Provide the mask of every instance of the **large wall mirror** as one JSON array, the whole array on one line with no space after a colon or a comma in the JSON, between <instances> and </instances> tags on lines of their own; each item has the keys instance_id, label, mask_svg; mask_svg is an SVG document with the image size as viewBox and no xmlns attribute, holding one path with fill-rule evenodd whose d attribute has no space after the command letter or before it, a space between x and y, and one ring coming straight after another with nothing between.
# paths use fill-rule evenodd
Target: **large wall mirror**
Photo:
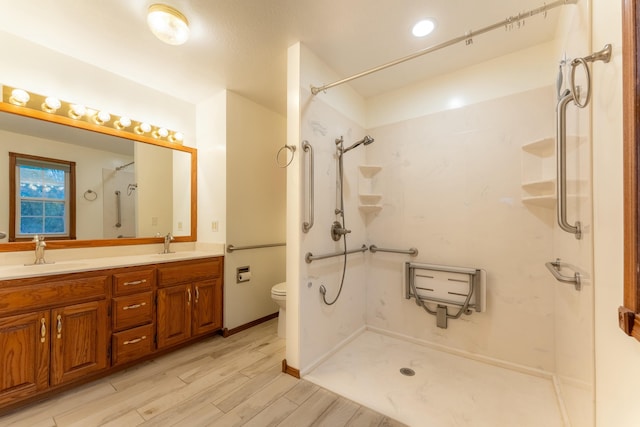
<instances>
[{"instance_id":1,"label":"large wall mirror","mask_svg":"<svg viewBox=\"0 0 640 427\"><path fill-rule=\"evenodd\" d=\"M640 157L640 144L638 122L640 118L640 72L639 59L640 35L638 31L640 20L637 0L623 0L623 82L624 116L624 265L624 305L619 308L619 323L624 332L640 341L640 270L640 236L638 232L640 219L639 206L640 172L638 168Z\"/></svg>"},{"instance_id":2,"label":"large wall mirror","mask_svg":"<svg viewBox=\"0 0 640 427\"><path fill-rule=\"evenodd\" d=\"M54 159L75 164L75 200L74 237L47 238L48 249L145 244L160 242L167 233L171 233L177 242L196 241L197 196L196 179L197 151L193 148L127 132L18 107L0 101L0 177L0 201L0 232L7 235L0 240L0 252L33 250L33 243L27 238L20 238L20 232L15 233L15 207L11 200L11 186L31 186L36 191L40 191L39 185L24 178L22 183L14 180L15 164L10 165L10 158L26 158L27 164L44 159ZM50 191L56 184L45 185L44 191Z\"/></svg>"}]
</instances>

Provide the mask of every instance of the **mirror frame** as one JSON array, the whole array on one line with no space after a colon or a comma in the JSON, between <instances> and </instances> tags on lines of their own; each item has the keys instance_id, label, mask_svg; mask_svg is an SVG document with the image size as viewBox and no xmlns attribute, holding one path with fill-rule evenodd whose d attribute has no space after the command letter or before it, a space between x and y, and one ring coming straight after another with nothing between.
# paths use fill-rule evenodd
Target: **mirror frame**
<instances>
[{"instance_id":1,"label":"mirror frame","mask_svg":"<svg viewBox=\"0 0 640 427\"><path fill-rule=\"evenodd\" d=\"M184 152L191 154L191 175L190 180L191 194L190 236L175 236L174 242L194 242L197 238L197 149L152 138L147 136L135 134L87 122L13 105L5 102L0 102L0 113L8 113L94 132L104 134ZM47 249L81 248L115 246L154 244L163 242L163 237L138 237L134 238L108 239L76 240L47 240ZM33 242L1 242L0 247L0 252L8 252L33 250Z\"/></svg>"},{"instance_id":2,"label":"mirror frame","mask_svg":"<svg viewBox=\"0 0 640 427\"><path fill-rule=\"evenodd\" d=\"M640 118L640 67L638 63L640 56L638 50L640 43L640 31L637 27L640 20L637 0L623 0L622 38L623 42L623 162L624 184L624 295L623 306L619 307L618 314L620 328L628 335L640 340L640 284L638 266L640 266L639 250L640 240L638 233L640 217L638 201L639 197L638 193L640 177L639 164L640 156L639 152L640 148L639 131L637 123Z\"/></svg>"}]
</instances>

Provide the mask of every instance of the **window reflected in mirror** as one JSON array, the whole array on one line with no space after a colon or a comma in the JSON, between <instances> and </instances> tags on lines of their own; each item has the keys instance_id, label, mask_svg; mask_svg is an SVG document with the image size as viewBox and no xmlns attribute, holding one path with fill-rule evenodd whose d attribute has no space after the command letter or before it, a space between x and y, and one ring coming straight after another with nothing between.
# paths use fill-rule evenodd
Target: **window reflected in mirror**
<instances>
[{"instance_id":1,"label":"window reflected in mirror","mask_svg":"<svg viewBox=\"0 0 640 427\"><path fill-rule=\"evenodd\" d=\"M10 212L9 241L23 241L30 240L36 235L40 235L50 239L75 239L76 234L75 225L75 163L68 161L9 152Z\"/></svg>"}]
</instances>

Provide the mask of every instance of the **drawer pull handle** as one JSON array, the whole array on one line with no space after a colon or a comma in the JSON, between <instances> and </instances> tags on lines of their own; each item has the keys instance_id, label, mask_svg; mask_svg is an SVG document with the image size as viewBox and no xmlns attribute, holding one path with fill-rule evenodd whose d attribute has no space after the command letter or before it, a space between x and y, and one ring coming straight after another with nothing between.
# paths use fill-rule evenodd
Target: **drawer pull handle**
<instances>
[{"instance_id":1,"label":"drawer pull handle","mask_svg":"<svg viewBox=\"0 0 640 427\"><path fill-rule=\"evenodd\" d=\"M130 286L143 284L147 282L146 278L141 280L137 280L135 281L125 282L124 281L123 286Z\"/></svg>"},{"instance_id":2,"label":"drawer pull handle","mask_svg":"<svg viewBox=\"0 0 640 427\"><path fill-rule=\"evenodd\" d=\"M62 320L61 315L57 315L57 339L61 339L62 329Z\"/></svg>"},{"instance_id":3,"label":"drawer pull handle","mask_svg":"<svg viewBox=\"0 0 640 427\"><path fill-rule=\"evenodd\" d=\"M188 298L187 304L190 304L191 302L192 297L191 296L191 289L189 288L188 290L187 288Z\"/></svg>"},{"instance_id":4,"label":"drawer pull handle","mask_svg":"<svg viewBox=\"0 0 640 427\"><path fill-rule=\"evenodd\" d=\"M135 344L140 342L143 340L147 339L147 337L145 336L143 336L141 337L126 341L123 342L123 345Z\"/></svg>"},{"instance_id":5,"label":"drawer pull handle","mask_svg":"<svg viewBox=\"0 0 640 427\"><path fill-rule=\"evenodd\" d=\"M199 299L199 289L197 285L195 288L195 302L198 303Z\"/></svg>"},{"instance_id":6,"label":"drawer pull handle","mask_svg":"<svg viewBox=\"0 0 640 427\"><path fill-rule=\"evenodd\" d=\"M46 341L46 322L45 318L42 318L41 321L41 336L40 340L42 344L43 343Z\"/></svg>"},{"instance_id":7,"label":"drawer pull handle","mask_svg":"<svg viewBox=\"0 0 640 427\"><path fill-rule=\"evenodd\" d=\"M128 305L130 306L125 306L124 305L123 310L136 309L146 305L146 302L141 302L143 303Z\"/></svg>"}]
</instances>

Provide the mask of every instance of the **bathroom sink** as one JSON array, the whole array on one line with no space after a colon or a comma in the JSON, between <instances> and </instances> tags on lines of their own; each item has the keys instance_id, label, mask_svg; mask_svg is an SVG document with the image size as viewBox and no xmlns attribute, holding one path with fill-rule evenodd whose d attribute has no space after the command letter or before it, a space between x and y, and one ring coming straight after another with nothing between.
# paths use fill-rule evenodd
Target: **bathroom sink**
<instances>
[{"instance_id":1,"label":"bathroom sink","mask_svg":"<svg viewBox=\"0 0 640 427\"><path fill-rule=\"evenodd\" d=\"M88 263L74 262L59 262L61 263L39 264L18 265L0 266L0 279L5 279L23 277L36 276L68 271L79 271L88 266Z\"/></svg>"},{"instance_id":2,"label":"bathroom sink","mask_svg":"<svg viewBox=\"0 0 640 427\"><path fill-rule=\"evenodd\" d=\"M199 253L191 251L186 252L179 252L163 253L159 253L150 255L151 258L156 259L182 259L197 258L199 255Z\"/></svg>"}]
</instances>

